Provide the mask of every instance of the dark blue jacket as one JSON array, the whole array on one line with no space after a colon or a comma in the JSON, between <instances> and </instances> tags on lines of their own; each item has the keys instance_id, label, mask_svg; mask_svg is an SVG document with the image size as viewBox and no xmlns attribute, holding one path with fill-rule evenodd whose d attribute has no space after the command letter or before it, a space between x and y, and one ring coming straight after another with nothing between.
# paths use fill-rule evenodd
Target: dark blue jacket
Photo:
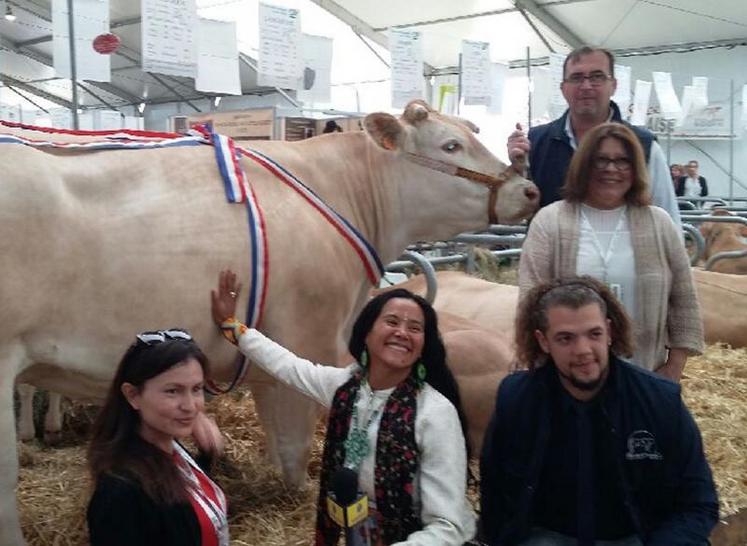
<instances>
[{"instance_id":1,"label":"dark blue jacket","mask_svg":"<svg viewBox=\"0 0 747 546\"><path fill-rule=\"evenodd\" d=\"M718 519L718 500L710 469L705 458L698 428L682 400L679 385L611 356L608 384L599 395L608 437L595 440L612 443L618 453L615 472L624 496L623 503L641 541L648 546L703 546ZM499 387L495 411L485 436L480 468L481 482L481 527L484 539L492 546L513 545L526 539L532 527L533 502L543 466L547 443L550 433L552 389L562 388L556 378L555 365L549 363L531 372L520 372L507 376Z\"/></svg>"},{"instance_id":2,"label":"dark blue jacket","mask_svg":"<svg viewBox=\"0 0 747 546\"><path fill-rule=\"evenodd\" d=\"M570 111L566 111L560 118L549 123L531 128L527 134L531 144L530 159L530 170L532 179L541 192L540 208L561 199L560 190L565 181L565 177L574 151L565 130L566 120ZM655 140L655 136L649 131L643 128L633 126L622 120L618 106L611 100L610 105L612 112L611 121L625 124L634 131L643 147L647 164L650 156L651 143Z\"/></svg>"}]
</instances>

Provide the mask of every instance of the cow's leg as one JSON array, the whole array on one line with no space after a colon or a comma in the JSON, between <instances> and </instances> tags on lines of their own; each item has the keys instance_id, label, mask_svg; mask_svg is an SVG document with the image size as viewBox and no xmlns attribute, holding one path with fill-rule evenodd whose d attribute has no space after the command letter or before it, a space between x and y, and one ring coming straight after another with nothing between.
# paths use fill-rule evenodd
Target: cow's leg
<instances>
[{"instance_id":1,"label":"cow's leg","mask_svg":"<svg viewBox=\"0 0 747 546\"><path fill-rule=\"evenodd\" d=\"M16 388L19 396L18 434L18 438L22 441L29 441L34 439L35 435L34 414L33 402L36 388L32 385L19 383Z\"/></svg>"},{"instance_id":2,"label":"cow's leg","mask_svg":"<svg viewBox=\"0 0 747 546\"><path fill-rule=\"evenodd\" d=\"M2 441L0 445L0 546L20 546L24 544L23 538L21 533L15 493L18 477L18 462L16 450L16 437L13 406L13 399L15 371L6 358L0 358L0 370L4 370L0 375L0 437Z\"/></svg>"},{"instance_id":3,"label":"cow's leg","mask_svg":"<svg viewBox=\"0 0 747 546\"><path fill-rule=\"evenodd\" d=\"M50 391L48 394L48 408L45 416L44 433L44 440L47 445L56 445L61 441L62 419L62 395L58 393Z\"/></svg>"},{"instance_id":4,"label":"cow's leg","mask_svg":"<svg viewBox=\"0 0 747 546\"><path fill-rule=\"evenodd\" d=\"M259 380L250 382L256 409L266 435L267 443L267 455L270 462L280 467L284 482L289 488L300 489L306 487L307 477L307 468L311 447L311 443L317 420L318 406L314 401L292 389L274 381Z\"/></svg>"}]
</instances>

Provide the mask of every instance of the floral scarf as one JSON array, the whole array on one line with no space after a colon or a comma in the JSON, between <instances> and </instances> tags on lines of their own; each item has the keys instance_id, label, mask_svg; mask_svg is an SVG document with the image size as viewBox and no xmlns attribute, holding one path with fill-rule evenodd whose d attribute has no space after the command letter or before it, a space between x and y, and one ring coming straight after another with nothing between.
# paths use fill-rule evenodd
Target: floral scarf
<instances>
[{"instance_id":1,"label":"floral scarf","mask_svg":"<svg viewBox=\"0 0 747 546\"><path fill-rule=\"evenodd\" d=\"M411 375L397 387L388 398L383 412L377 437L375 461L375 497L379 531L385 545L404 540L412 533L422 528L422 523L414 511L413 500L414 483L419 463L419 454L415 439L415 427L416 405L419 388L416 378ZM352 412L361 384L362 374L356 373L336 391L330 410L320 476L320 489L317 507L316 546L336 546L342 529L328 515L326 509L326 499L331 475L344 464L345 456L344 442L350 427Z\"/></svg>"}]
</instances>

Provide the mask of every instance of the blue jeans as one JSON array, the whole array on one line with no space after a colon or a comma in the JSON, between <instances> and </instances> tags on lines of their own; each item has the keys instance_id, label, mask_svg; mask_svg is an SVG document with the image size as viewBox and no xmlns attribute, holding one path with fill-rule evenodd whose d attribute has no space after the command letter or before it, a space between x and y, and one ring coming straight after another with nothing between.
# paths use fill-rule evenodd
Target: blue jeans
<instances>
[{"instance_id":1,"label":"blue jeans","mask_svg":"<svg viewBox=\"0 0 747 546\"><path fill-rule=\"evenodd\" d=\"M533 528L529 539L521 543L519 546L576 546L577 542L575 538L552 531L541 528ZM634 535L623 539L615 540L599 540L595 541L596 546L644 546L638 537Z\"/></svg>"}]
</instances>

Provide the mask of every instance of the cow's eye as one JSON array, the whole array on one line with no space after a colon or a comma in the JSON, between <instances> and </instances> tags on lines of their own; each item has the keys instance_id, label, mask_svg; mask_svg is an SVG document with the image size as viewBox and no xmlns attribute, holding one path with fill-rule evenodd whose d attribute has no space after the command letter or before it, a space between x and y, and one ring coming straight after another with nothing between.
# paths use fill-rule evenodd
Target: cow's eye
<instances>
[{"instance_id":1,"label":"cow's eye","mask_svg":"<svg viewBox=\"0 0 747 546\"><path fill-rule=\"evenodd\" d=\"M457 151L461 149L461 145L455 140L450 140L445 143L442 147L443 150L448 153L452 153Z\"/></svg>"}]
</instances>

